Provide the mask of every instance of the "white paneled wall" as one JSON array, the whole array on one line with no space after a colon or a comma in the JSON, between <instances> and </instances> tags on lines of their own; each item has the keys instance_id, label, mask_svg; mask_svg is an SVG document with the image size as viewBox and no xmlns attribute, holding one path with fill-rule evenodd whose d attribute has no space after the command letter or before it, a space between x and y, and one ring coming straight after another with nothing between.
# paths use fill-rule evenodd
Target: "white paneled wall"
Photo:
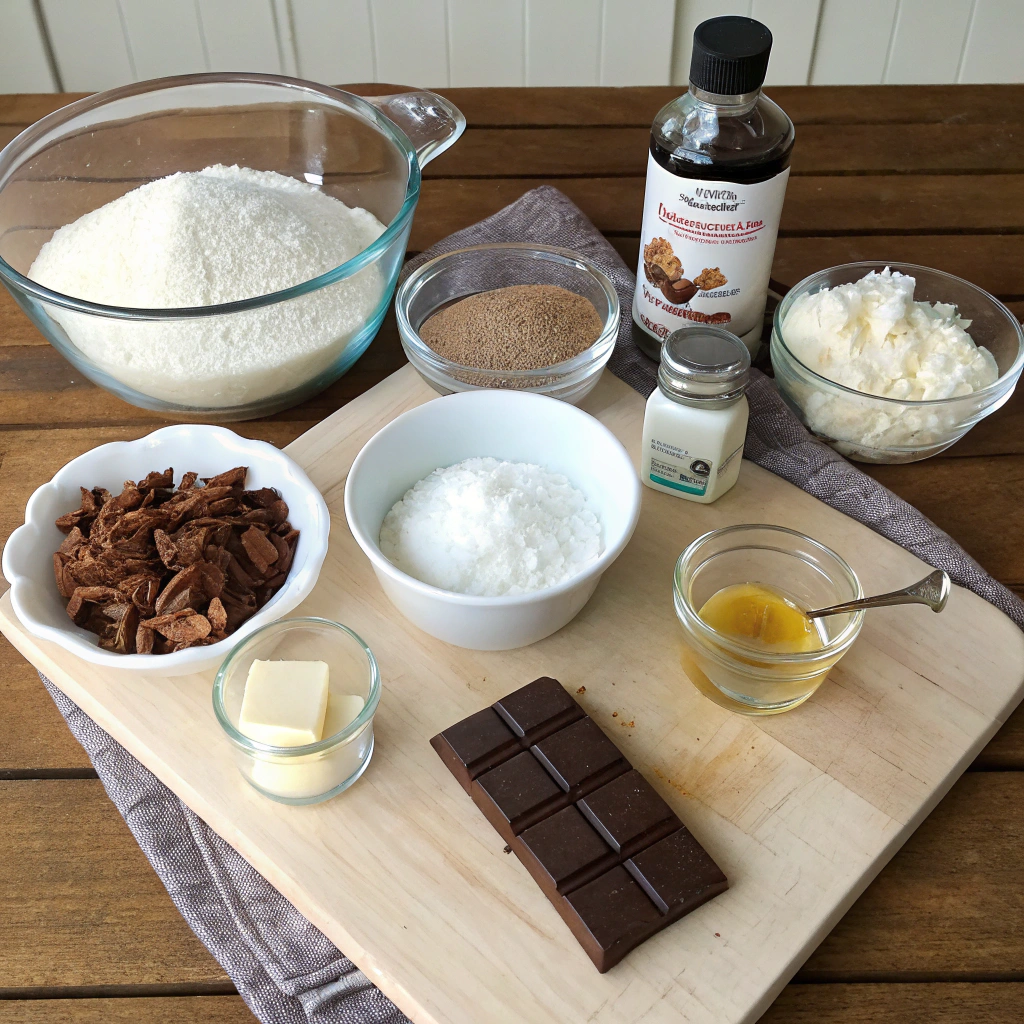
<instances>
[{"instance_id":1,"label":"white paneled wall","mask_svg":"<svg viewBox=\"0 0 1024 1024\"><path fill-rule=\"evenodd\" d=\"M0 0L0 92L48 92L57 88L57 82L49 61L43 34L41 30L39 13L32 0Z\"/></svg>"},{"instance_id":2,"label":"white paneled wall","mask_svg":"<svg viewBox=\"0 0 1024 1024\"><path fill-rule=\"evenodd\" d=\"M142 79L207 70L250 70L297 75L327 82L382 81L436 86L533 85L642 85L686 82L693 29L705 18L731 13L749 15L766 22L776 36L768 84L842 84L1024 81L1024 0L0 0L0 91L95 90Z\"/></svg>"}]
</instances>

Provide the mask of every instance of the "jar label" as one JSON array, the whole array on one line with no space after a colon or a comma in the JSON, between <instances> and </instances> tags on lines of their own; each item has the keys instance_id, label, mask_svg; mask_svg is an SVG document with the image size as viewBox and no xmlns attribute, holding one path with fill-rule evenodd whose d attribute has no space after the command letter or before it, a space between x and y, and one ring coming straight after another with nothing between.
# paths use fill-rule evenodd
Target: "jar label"
<instances>
[{"instance_id":1,"label":"jar label","mask_svg":"<svg viewBox=\"0 0 1024 1024\"><path fill-rule=\"evenodd\" d=\"M711 460L692 457L680 448L652 438L650 442L651 452L649 475L651 481L669 488L696 495L704 495L707 491L713 468Z\"/></svg>"},{"instance_id":2,"label":"jar label","mask_svg":"<svg viewBox=\"0 0 1024 1024\"><path fill-rule=\"evenodd\" d=\"M776 240L789 172L788 168L764 182L749 184L689 179L667 171L649 154L640 254L633 308L634 319L650 333L663 339L674 330L695 322L721 326L741 336L761 327Z\"/></svg>"}]
</instances>

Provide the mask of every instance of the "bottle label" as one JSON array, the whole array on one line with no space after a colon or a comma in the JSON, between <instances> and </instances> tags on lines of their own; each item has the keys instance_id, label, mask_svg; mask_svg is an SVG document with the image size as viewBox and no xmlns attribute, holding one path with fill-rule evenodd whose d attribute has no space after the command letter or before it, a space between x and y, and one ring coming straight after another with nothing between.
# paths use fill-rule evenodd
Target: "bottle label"
<instances>
[{"instance_id":1,"label":"bottle label","mask_svg":"<svg viewBox=\"0 0 1024 1024\"><path fill-rule=\"evenodd\" d=\"M634 301L634 319L652 334L663 339L675 330L695 322L721 326L741 336L759 327L763 315L775 245L789 172L788 168L764 182L748 184L690 179L668 172L649 155L639 263Z\"/></svg>"},{"instance_id":2,"label":"bottle label","mask_svg":"<svg viewBox=\"0 0 1024 1024\"><path fill-rule=\"evenodd\" d=\"M711 460L690 456L686 451L662 441L652 438L650 443L651 453L649 476L652 482L689 494L704 495L707 491L713 468Z\"/></svg>"}]
</instances>

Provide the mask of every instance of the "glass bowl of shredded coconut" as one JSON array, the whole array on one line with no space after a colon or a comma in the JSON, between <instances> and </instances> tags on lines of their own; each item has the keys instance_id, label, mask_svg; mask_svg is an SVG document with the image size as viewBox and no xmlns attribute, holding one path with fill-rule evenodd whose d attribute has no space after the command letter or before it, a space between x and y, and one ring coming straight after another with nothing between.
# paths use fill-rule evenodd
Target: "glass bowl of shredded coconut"
<instances>
[{"instance_id":1,"label":"glass bowl of shredded coconut","mask_svg":"<svg viewBox=\"0 0 1024 1024\"><path fill-rule=\"evenodd\" d=\"M367 101L339 90L275 76L217 73L144 82L80 100L35 123L0 153L0 278L46 337L84 375L133 404L185 418L235 420L268 414L307 398L342 375L366 349L383 320L403 258L418 194L421 165L457 139L465 120L445 99L425 92Z\"/></svg>"},{"instance_id":2,"label":"glass bowl of shredded coconut","mask_svg":"<svg viewBox=\"0 0 1024 1024\"><path fill-rule=\"evenodd\" d=\"M534 643L563 627L583 609L603 575L629 542L640 512L640 483L631 458L617 438L600 421L568 403L522 391L469 391L438 398L400 415L369 440L354 461L346 481L345 506L348 525L389 599L413 624L440 640L471 649L502 650Z\"/></svg>"},{"instance_id":3,"label":"glass bowl of shredded coconut","mask_svg":"<svg viewBox=\"0 0 1024 1024\"><path fill-rule=\"evenodd\" d=\"M947 449L983 418L1000 408L1012 394L1024 365L1024 334L1018 321L1002 303L975 285L942 271L906 264L854 263L813 274L790 290L776 309L771 347L772 363L780 393L810 431L846 456L864 462L903 463L922 459Z\"/></svg>"}]
</instances>

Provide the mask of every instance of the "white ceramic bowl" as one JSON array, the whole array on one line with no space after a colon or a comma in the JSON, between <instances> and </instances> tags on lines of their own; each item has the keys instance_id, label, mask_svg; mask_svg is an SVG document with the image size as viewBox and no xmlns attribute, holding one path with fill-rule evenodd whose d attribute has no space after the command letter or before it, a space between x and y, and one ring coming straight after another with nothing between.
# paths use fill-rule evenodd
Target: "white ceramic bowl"
<instances>
[{"instance_id":1,"label":"white ceramic bowl","mask_svg":"<svg viewBox=\"0 0 1024 1024\"><path fill-rule=\"evenodd\" d=\"M223 427L190 424L162 428L136 441L110 443L98 447L71 461L29 497L25 523L11 535L3 551L2 572L10 583L13 606L19 619L31 635L55 642L82 659L112 668L172 676L214 668L247 635L293 610L313 589L327 552L330 516L322 496L296 462L268 443L244 438ZM268 486L278 489L289 506L289 521L301 532L287 581L270 601L231 635L219 643L163 655L121 654L99 648L97 636L71 623L54 580L52 558L64 537L54 524L55 518L80 506L80 487L103 486L117 494L126 479L141 480L149 471L174 467L176 483L187 470L210 476L239 465L248 465L247 488Z\"/></svg>"},{"instance_id":2,"label":"white ceramic bowl","mask_svg":"<svg viewBox=\"0 0 1024 1024\"><path fill-rule=\"evenodd\" d=\"M345 509L352 535L369 559L386 595L406 618L430 635L457 646L480 650L506 650L531 644L557 631L574 617L590 599L602 575L626 546L635 528L640 510L640 482L628 453L611 432L591 415L556 399L521 392L492 390L460 393L435 399L396 418L371 438L356 457L346 482ZM578 575L554 587L520 595L483 597L448 592L419 581L396 568L380 551L378 540L383 517L410 487L436 469L471 458L488 456L503 460L532 463L563 474L590 499L603 524L603 554Z\"/></svg>"}]
</instances>

